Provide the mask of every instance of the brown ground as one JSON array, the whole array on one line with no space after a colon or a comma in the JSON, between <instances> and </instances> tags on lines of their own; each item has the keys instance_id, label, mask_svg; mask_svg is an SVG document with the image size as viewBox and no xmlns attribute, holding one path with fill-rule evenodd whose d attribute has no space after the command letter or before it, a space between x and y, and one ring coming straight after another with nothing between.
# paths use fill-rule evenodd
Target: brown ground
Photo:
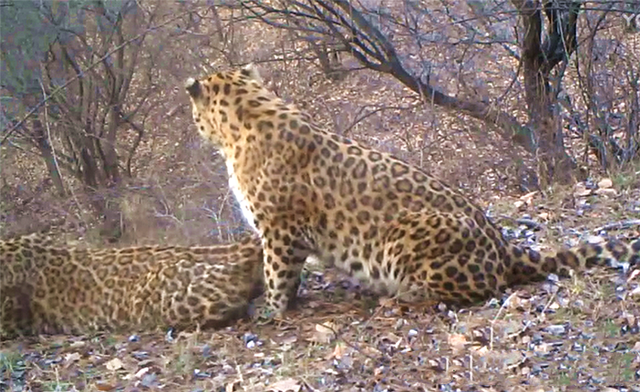
<instances>
[{"instance_id":1,"label":"brown ground","mask_svg":"<svg viewBox=\"0 0 640 392\"><path fill-rule=\"evenodd\" d=\"M625 275L615 271L596 270L567 280L549 281L515 290L482 306L454 311L441 307L405 306L383 298L377 299L333 271L322 271L312 264L300 293L301 301L297 310L289 312L286 322L264 326L243 322L222 331L134 333L129 336L106 334L95 336L50 336L4 343L0 356L1 390L63 391L140 391L144 390L195 391L574 391L582 390L640 391L639 279L637 270ZM502 199L494 209L495 213L522 216L528 213L531 220L546 224L547 229L520 232L520 239L536 236L547 244L552 231L574 227L561 237L570 242L580 234L612 222L611 216L618 216L621 223L638 217L640 206L638 192L612 198L614 189L585 197L583 188L577 187L574 194L577 204L590 200L582 216L555 207L538 205L538 198ZM607 234L638 235L638 222L631 221L632 228L624 231L606 230Z\"/></svg>"},{"instance_id":2,"label":"brown ground","mask_svg":"<svg viewBox=\"0 0 640 392\"><path fill-rule=\"evenodd\" d=\"M0 391L320 391L420 391L419 386L428 391L640 391L639 278L634 274L597 270L570 280L532 285L475 308L453 311L415 306L399 306L392 301L373 298L332 272L315 270L306 277L299 310L289 312L286 324L261 326L245 323L223 330L169 335L165 332L89 336L44 336L27 341L3 342L0 351ZM147 243L210 244L230 241L243 226L227 191L225 169L211 147L201 143L194 130L182 84L186 78L211 67L255 61L272 87L285 99L296 102L318 122L420 166L478 200L501 225L511 228L517 239L550 246L574 242L588 234L638 237L640 213L640 167L631 167L611 175L613 187L604 182L545 190L545 196L531 194L513 168L516 162L530 163L532 158L497 136L486 124L417 101L414 94L388 76L365 70L351 72L340 82L325 80L315 62L295 60L306 55L304 45L295 46L287 34L250 24L229 30L230 43L217 42L215 24L208 19L194 35L164 37L177 25L155 32L150 47L162 41L166 60L158 71L159 94L153 95L144 122L145 133L132 164L132 176L118 189L126 231L118 246ZM62 176L72 195L61 200L54 195L41 159L29 152L2 146L0 228L4 236L49 228L62 242L70 240L93 246L103 246L87 195L69 172ZM503 97L500 106L524 121L524 97L520 82L509 87L517 68L513 59L483 46L475 49L475 65L459 70L455 59L467 49L436 42L424 52L434 66L433 83L450 94L466 93L460 82L483 89L478 96ZM566 141L571 154L599 180L603 176L596 158L585 159L583 140L574 136ZM563 84L581 107L579 85L570 66ZM120 151L127 151L132 133L122 129ZM596 229L631 220L624 230ZM359 64L347 56L342 61L346 68L359 68ZM289 61L274 61L282 50L287 50ZM441 2L426 2L435 10L443 7ZM519 224L536 223L537 231Z\"/></svg>"}]
</instances>

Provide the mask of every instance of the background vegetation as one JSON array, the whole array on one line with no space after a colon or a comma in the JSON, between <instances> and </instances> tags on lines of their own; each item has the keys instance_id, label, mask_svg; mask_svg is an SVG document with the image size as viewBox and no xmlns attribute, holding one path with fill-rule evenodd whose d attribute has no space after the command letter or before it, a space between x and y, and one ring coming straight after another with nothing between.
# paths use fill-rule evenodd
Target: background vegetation
<instances>
[{"instance_id":1,"label":"background vegetation","mask_svg":"<svg viewBox=\"0 0 640 392\"><path fill-rule=\"evenodd\" d=\"M518 242L575 244L589 234L640 236L640 166L638 160L640 113L640 5L638 1L500 0L201 0L0 0L0 234L2 238L41 230L56 233L60 240L95 246L151 243L206 244L229 241L245 227L227 188L223 161L195 132L183 83L186 78L255 62L273 91L309 112L319 124L420 165L477 200ZM289 323L259 327L241 323L226 330L186 333L104 334L88 337L61 336L7 343L0 351L0 389L24 390L321 391L569 391L578 390L637 391L640 369L639 317L637 271L627 277L609 271L507 292L504 297L470 309L437 312L379 300L328 271L308 272L300 293L305 306L288 314Z\"/></svg>"},{"instance_id":2,"label":"background vegetation","mask_svg":"<svg viewBox=\"0 0 640 392\"><path fill-rule=\"evenodd\" d=\"M243 225L226 190L220 159L193 132L186 95L181 88L184 79L251 62L258 63L271 87L286 99L297 103L327 127L399 155L422 166L476 196L543 189L554 183L567 184L593 173L634 171L640 120L639 91L640 65L636 2L628 1L410 1L136 1L132 0L20 1L2 1L2 38L0 135L2 167L2 230L7 234L49 229L113 241L157 241L168 237L181 240L226 240Z\"/></svg>"}]
</instances>

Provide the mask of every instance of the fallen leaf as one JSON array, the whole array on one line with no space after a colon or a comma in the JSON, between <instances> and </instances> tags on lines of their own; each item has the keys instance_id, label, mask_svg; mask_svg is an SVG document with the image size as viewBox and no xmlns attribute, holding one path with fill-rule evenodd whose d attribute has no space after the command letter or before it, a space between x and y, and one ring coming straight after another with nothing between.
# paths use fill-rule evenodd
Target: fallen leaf
<instances>
[{"instance_id":1,"label":"fallen leaf","mask_svg":"<svg viewBox=\"0 0 640 392\"><path fill-rule=\"evenodd\" d=\"M503 369L508 368L512 368L522 363L527 357L517 350L490 350L485 347L483 347L475 351L478 361L484 365L495 366Z\"/></svg>"},{"instance_id":2,"label":"fallen leaf","mask_svg":"<svg viewBox=\"0 0 640 392\"><path fill-rule=\"evenodd\" d=\"M81 357L81 355L77 352L73 352L75 353L68 353L64 355L64 358L66 362L73 362L78 361Z\"/></svg>"},{"instance_id":3,"label":"fallen leaf","mask_svg":"<svg viewBox=\"0 0 640 392\"><path fill-rule=\"evenodd\" d=\"M343 356L345 350L345 346L343 342L338 342L335 346L334 350L328 355L324 358L327 360L334 359L341 359Z\"/></svg>"},{"instance_id":4,"label":"fallen leaf","mask_svg":"<svg viewBox=\"0 0 640 392\"><path fill-rule=\"evenodd\" d=\"M279 381L275 383L268 386L267 392L299 392L302 386L300 382L294 379L284 379L286 380Z\"/></svg>"},{"instance_id":5,"label":"fallen leaf","mask_svg":"<svg viewBox=\"0 0 640 392\"><path fill-rule=\"evenodd\" d=\"M591 189L587 189L585 184L583 183L577 183L575 187L574 196L578 197L582 197L587 196L592 194L592 190Z\"/></svg>"},{"instance_id":6,"label":"fallen leaf","mask_svg":"<svg viewBox=\"0 0 640 392\"><path fill-rule=\"evenodd\" d=\"M97 381L95 385L97 390L102 391L110 391L115 389L116 387L116 385L108 382L102 381Z\"/></svg>"},{"instance_id":7,"label":"fallen leaf","mask_svg":"<svg viewBox=\"0 0 640 392\"><path fill-rule=\"evenodd\" d=\"M388 340L388 341L397 346L402 341L402 337L399 336L391 332L389 332L380 338L383 339Z\"/></svg>"},{"instance_id":8,"label":"fallen leaf","mask_svg":"<svg viewBox=\"0 0 640 392\"><path fill-rule=\"evenodd\" d=\"M315 329L312 334L307 340L312 342L321 343L330 343L332 339L333 339L335 335L332 329L336 326L331 322L327 322L322 324L316 324Z\"/></svg>"},{"instance_id":9,"label":"fallen leaf","mask_svg":"<svg viewBox=\"0 0 640 392\"><path fill-rule=\"evenodd\" d=\"M148 367L144 367L137 371L134 376L135 378L139 378L141 377L149 371L151 369Z\"/></svg>"},{"instance_id":10,"label":"fallen leaf","mask_svg":"<svg viewBox=\"0 0 640 392\"><path fill-rule=\"evenodd\" d=\"M460 351L469 343L468 340L465 335L461 334L450 334L448 337L448 342L451 347L456 351Z\"/></svg>"},{"instance_id":11,"label":"fallen leaf","mask_svg":"<svg viewBox=\"0 0 640 392\"><path fill-rule=\"evenodd\" d=\"M528 204L531 204L532 201L534 196L538 193L538 191L534 191L520 197L520 199Z\"/></svg>"},{"instance_id":12,"label":"fallen leaf","mask_svg":"<svg viewBox=\"0 0 640 392\"><path fill-rule=\"evenodd\" d=\"M613 184L612 180L608 178L605 178L601 180L597 184L599 188L610 188L614 185Z\"/></svg>"},{"instance_id":13,"label":"fallen leaf","mask_svg":"<svg viewBox=\"0 0 640 392\"><path fill-rule=\"evenodd\" d=\"M124 365L121 360L117 358L114 358L109 361L106 364L107 369L113 371L121 369L125 366Z\"/></svg>"},{"instance_id":14,"label":"fallen leaf","mask_svg":"<svg viewBox=\"0 0 640 392\"><path fill-rule=\"evenodd\" d=\"M615 189L611 188L604 188L602 189L597 189L595 192L596 194L601 195L612 197L616 196L617 195L617 191Z\"/></svg>"},{"instance_id":15,"label":"fallen leaf","mask_svg":"<svg viewBox=\"0 0 640 392\"><path fill-rule=\"evenodd\" d=\"M283 345L291 345L297 342L298 338L295 334L290 334L285 337L281 339L279 343Z\"/></svg>"},{"instance_id":16,"label":"fallen leaf","mask_svg":"<svg viewBox=\"0 0 640 392\"><path fill-rule=\"evenodd\" d=\"M72 348L84 347L86 345L85 341L79 340L71 343L69 347Z\"/></svg>"},{"instance_id":17,"label":"fallen leaf","mask_svg":"<svg viewBox=\"0 0 640 392\"><path fill-rule=\"evenodd\" d=\"M240 380L233 380L235 381L226 384L225 387L225 392L233 392L240 391L241 389L240 382L241 384Z\"/></svg>"},{"instance_id":18,"label":"fallen leaf","mask_svg":"<svg viewBox=\"0 0 640 392\"><path fill-rule=\"evenodd\" d=\"M629 295L633 297L635 297L640 296L640 285L629 292Z\"/></svg>"},{"instance_id":19,"label":"fallen leaf","mask_svg":"<svg viewBox=\"0 0 640 392\"><path fill-rule=\"evenodd\" d=\"M601 236L592 235L585 238L585 241L589 243L590 244L603 244L605 241L605 239Z\"/></svg>"}]
</instances>

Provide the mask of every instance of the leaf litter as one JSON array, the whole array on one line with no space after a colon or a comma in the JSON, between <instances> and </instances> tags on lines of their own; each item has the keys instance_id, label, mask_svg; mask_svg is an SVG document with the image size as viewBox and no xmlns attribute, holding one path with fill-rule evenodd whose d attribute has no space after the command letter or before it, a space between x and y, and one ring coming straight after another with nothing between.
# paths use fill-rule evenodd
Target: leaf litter
<instances>
[{"instance_id":1,"label":"leaf litter","mask_svg":"<svg viewBox=\"0 0 640 392\"><path fill-rule=\"evenodd\" d=\"M640 311L639 307L640 277L637 269L623 276L619 271L598 269L565 280L552 276L545 282L509 289L504 296L472 308L450 309L442 305L409 305L374 296L357 283L334 270L309 270L300 291L300 306L289 312L284 323L259 326L245 320L220 331L130 331L126 335L103 333L90 336L46 336L3 342L0 354L0 390L137 391L276 391L568 391L581 390L640 391ZM571 196L580 207L572 214L561 206L566 200L547 197L543 205L539 193L516 198L503 198L492 205L492 211L523 218L502 223L508 236L519 242L535 245L561 238L568 245L585 238L586 233L594 233L592 241L607 235L624 234L630 237L639 236L638 225L617 226L607 219L614 209L621 222L639 219L638 194L630 193L626 204L621 201L623 192L616 192L616 203L601 193L584 191L580 186ZM608 182L600 181L591 191L612 186Z\"/></svg>"}]
</instances>

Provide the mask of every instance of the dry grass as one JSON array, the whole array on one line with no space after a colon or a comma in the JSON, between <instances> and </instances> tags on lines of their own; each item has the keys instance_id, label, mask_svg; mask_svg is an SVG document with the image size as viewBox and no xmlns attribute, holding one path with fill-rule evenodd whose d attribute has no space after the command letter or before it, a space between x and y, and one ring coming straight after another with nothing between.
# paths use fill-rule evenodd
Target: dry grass
<instances>
[{"instance_id":1,"label":"dry grass","mask_svg":"<svg viewBox=\"0 0 640 392\"><path fill-rule=\"evenodd\" d=\"M302 300L302 310L289 313L287 322L276 326L241 325L216 332L182 333L169 342L162 332L137 335L133 337L106 335L90 337L47 337L31 343L13 342L6 345L1 358L4 387L31 390L170 390L174 391L221 390L264 391L269 385L291 379L298 385L307 384L306 390L338 391L429 390L469 390L473 386L495 391L566 390L638 385L640 374L640 346L637 342L639 308L632 298L615 299L615 274L600 274L562 283L557 286L530 288L509 295L504 303L463 310L456 312L402 307L388 302L367 310L366 301L350 291L345 301L328 301L324 297L333 295L332 289L322 291L312 290Z\"/></svg>"},{"instance_id":2,"label":"dry grass","mask_svg":"<svg viewBox=\"0 0 640 392\"><path fill-rule=\"evenodd\" d=\"M196 331L173 333L132 331L130 336L103 334L92 336L45 336L28 341L5 342L0 357L0 372L4 389L43 391L144 390L197 391L457 391L571 391L610 388L617 391L637 391L640 384L639 275L599 269L558 281L550 281L509 291L501 298L473 308L452 310L437 306L406 305L371 295L332 270L322 271L311 265L301 289L298 308L289 312L286 321L262 327L245 321L221 331ZM568 242L580 234L612 221L608 212L616 205L620 210L619 218L638 217L638 191L613 201L602 196L585 196L593 201L587 214L548 220L556 232L563 223L577 229L559 237L545 229L536 232L541 240L556 237ZM549 208L537 198L524 207L505 197L493 209L514 216L529 214L534 221L552 211L562 211L551 198ZM524 229L519 237L529 237ZM626 230L628 236L639 233Z\"/></svg>"},{"instance_id":3,"label":"dry grass","mask_svg":"<svg viewBox=\"0 0 640 392\"><path fill-rule=\"evenodd\" d=\"M638 328L637 276L627 282L617 273L599 270L573 279L531 286L479 307L455 311L394 304L353 287L331 271L315 271L308 274L298 310L291 311L285 324L265 326L243 323L225 330L182 333L169 339L166 331L96 336L45 336L28 341L3 342L0 357L0 390L65 391L264 391L280 381L278 390L357 391L462 391L561 391L617 389L640 390L640 350ZM583 195L576 187L545 189L545 195L521 199L520 179L514 172L514 148L475 121L416 101L415 97L390 77L367 71L352 72L340 84L325 80L313 63L302 61L273 62L273 53L290 43L279 32L250 25L232 27L230 47L237 63L256 61L277 94L307 109L318 122L382 150L389 151L425 169L475 198L498 222L513 227L521 240L531 239L547 246L573 242L605 224L640 218L639 167L611 175L617 194ZM227 191L224 166L211 147L202 144L194 131L185 94L178 87L185 78L217 66L229 66L214 46L206 46L213 32L204 27L199 38L173 42L167 57L179 52L182 59L160 70L163 94L154 101L145 126L147 131L134 161L133 176L118 188L126 231L120 245L153 243L208 244L231 241L244 226ZM75 180L64 175L72 196L62 199L53 195L42 161L27 152L2 147L1 210L0 229L5 236L46 229L59 236L61 242L75 241L91 246L103 246L87 197ZM498 57L491 65L498 82L488 94L501 94L515 66ZM437 76L440 87L456 91L458 78L443 68ZM521 92L513 90L504 101L521 117ZM522 217L538 222L542 230L532 231L513 223ZM360 121L360 116L378 108L387 108ZM434 58L435 69L452 59ZM590 161L592 172L601 177L596 164ZM617 235L623 232L606 229L605 234ZM623 234L637 237L637 231L627 230ZM576 85L570 78L565 85Z\"/></svg>"}]
</instances>

